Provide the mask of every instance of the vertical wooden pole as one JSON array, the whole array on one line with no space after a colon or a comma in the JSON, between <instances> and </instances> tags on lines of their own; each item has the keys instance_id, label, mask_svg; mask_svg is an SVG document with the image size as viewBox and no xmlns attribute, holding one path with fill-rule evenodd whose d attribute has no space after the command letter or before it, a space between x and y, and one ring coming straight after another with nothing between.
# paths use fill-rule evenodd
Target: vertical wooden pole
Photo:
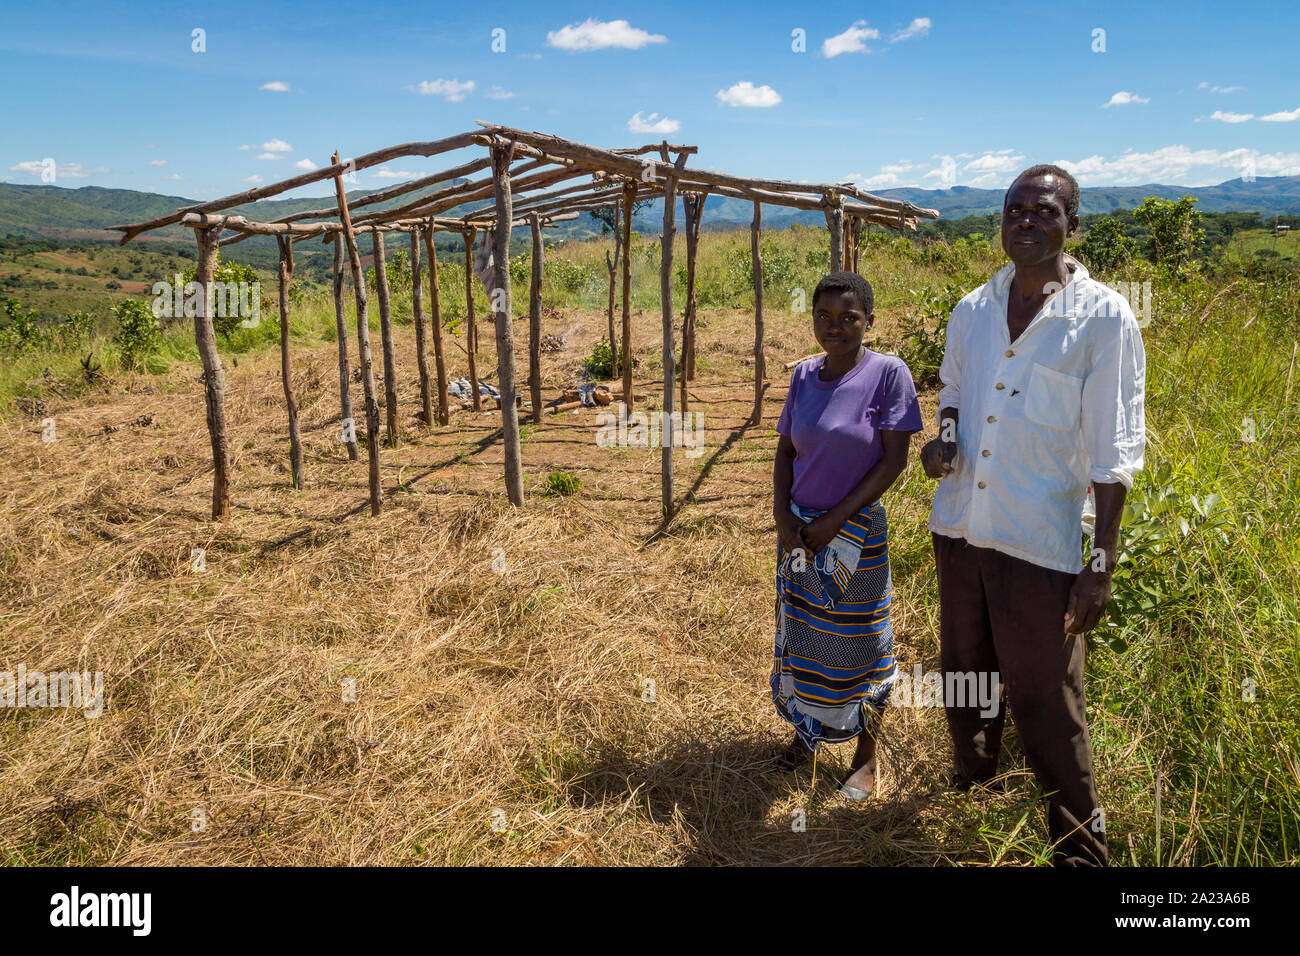
<instances>
[{"instance_id":1,"label":"vertical wooden pole","mask_svg":"<svg viewBox=\"0 0 1300 956\"><path fill-rule=\"evenodd\" d=\"M619 344L615 335L614 317L617 275L622 241L621 237L620 214L621 204L616 203L614 207L614 245L612 258L609 251L606 252L606 258L609 281L607 316L609 345L611 354L611 373L616 374L619 369Z\"/></svg>"},{"instance_id":2,"label":"vertical wooden pole","mask_svg":"<svg viewBox=\"0 0 1300 956\"><path fill-rule=\"evenodd\" d=\"M760 243L761 229L761 203L754 201L754 214L751 226L751 249L753 273L755 316L754 365L754 405L750 420L752 424L757 425L761 422L763 397L765 378L765 361L763 349L764 328L763 305L763 266Z\"/></svg>"},{"instance_id":3,"label":"vertical wooden pole","mask_svg":"<svg viewBox=\"0 0 1300 956\"><path fill-rule=\"evenodd\" d=\"M682 365L681 372L681 411L684 416L688 409L687 382L695 378L695 350L697 301L695 284L696 278L696 257L703 209L707 193L683 194L683 204L686 232L686 253L687 259L686 298L683 321Z\"/></svg>"},{"instance_id":4,"label":"vertical wooden pole","mask_svg":"<svg viewBox=\"0 0 1300 956\"><path fill-rule=\"evenodd\" d=\"M843 218L842 197L837 193L830 197L827 218L830 235L830 272L841 271L843 267Z\"/></svg>"},{"instance_id":5,"label":"vertical wooden pole","mask_svg":"<svg viewBox=\"0 0 1300 956\"><path fill-rule=\"evenodd\" d=\"M224 410L225 372L218 353L212 318L213 295L212 287L217 261L221 227L197 227L195 231L198 248L196 280L201 292L201 303L195 314L195 338L202 364L205 395L206 416L213 456L214 474L212 505L213 520L223 520L229 513L228 483L229 457Z\"/></svg>"},{"instance_id":6,"label":"vertical wooden pole","mask_svg":"<svg viewBox=\"0 0 1300 956\"><path fill-rule=\"evenodd\" d=\"M541 319L541 294L544 250L539 216L536 212L528 214L532 240L530 296L529 303L529 374L530 398L532 409L532 421L541 422L541 380L540 357Z\"/></svg>"},{"instance_id":7,"label":"vertical wooden pole","mask_svg":"<svg viewBox=\"0 0 1300 956\"><path fill-rule=\"evenodd\" d=\"M286 236L276 236L279 248L278 280L279 315L280 319L280 348L282 383L286 405L290 443L290 459L293 488L302 490L302 451L296 403L292 393L290 359L290 315L288 297L288 288L293 274L292 247L291 237Z\"/></svg>"},{"instance_id":8,"label":"vertical wooden pole","mask_svg":"<svg viewBox=\"0 0 1300 956\"><path fill-rule=\"evenodd\" d=\"M432 397L427 362L427 353L423 299L420 241L417 228L412 228L409 233L410 257L412 276L412 303L422 408L420 419L427 425L433 425Z\"/></svg>"},{"instance_id":9,"label":"vertical wooden pole","mask_svg":"<svg viewBox=\"0 0 1300 956\"><path fill-rule=\"evenodd\" d=\"M449 421L449 414L445 357L443 349L440 308L440 294L437 261L433 226L431 222L423 231L423 237L428 263L431 313L431 323L438 391L438 424L446 425Z\"/></svg>"},{"instance_id":10,"label":"vertical wooden pole","mask_svg":"<svg viewBox=\"0 0 1300 956\"><path fill-rule=\"evenodd\" d=\"M661 430L661 498L663 514L667 518L671 513L674 498L673 489L673 436L672 417L674 401L675 355L673 328L674 324L672 260L677 178L669 174L664 181L664 208L661 246L662 365L664 377ZM626 389L625 396L631 393Z\"/></svg>"},{"instance_id":11,"label":"vertical wooden pole","mask_svg":"<svg viewBox=\"0 0 1300 956\"><path fill-rule=\"evenodd\" d=\"M355 426L350 391L347 333L343 293L343 254L344 238L337 234L334 238L333 292L336 320L336 333L339 356L338 362L340 390L342 438L348 452L349 460L357 461L359 457L358 446L355 437Z\"/></svg>"},{"instance_id":12,"label":"vertical wooden pole","mask_svg":"<svg viewBox=\"0 0 1300 956\"><path fill-rule=\"evenodd\" d=\"M632 413L634 405L632 374L631 321L631 275L630 271L631 255L631 226L637 186L636 180L628 180L623 187L622 312L622 366L623 398L628 416Z\"/></svg>"},{"instance_id":13,"label":"vertical wooden pole","mask_svg":"<svg viewBox=\"0 0 1300 956\"><path fill-rule=\"evenodd\" d=\"M473 246L476 229L470 228L462 234L465 247L465 275L467 338L467 352L471 385L473 407L475 411L481 411L481 401L477 371L477 336L475 324L475 307L473 293L474 276L473 267Z\"/></svg>"},{"instance_id":14,"label":"vertical wooden pole","mask_svg":"<svg viewBox=\"0 0 1300 956\"><path fill-rule=\"evenodd\" d=\"M514 149L512 145L494 145L491 150L496 214L496 223L494 231L494 287L490 307L495 314L496 338L504 447L505 480L508 497L513 506L523 506L522 474L515 378L512 303L508 258L512 219L512 201L509 171Z\"/></svg>"},{"instance_id":15,"label":"vertical wooden pole","mask_svg":"<svg viewBox=\"0 0 1300 956\"><path fill-rule=\"evenodd\" d=\"M394 346L392 334L389 287L386 270L384 235L378 227L371 227L381 330L381 341L384 369L387 442L392 449L398 446L398 418Z\"/></svg>"},{"instance_id":16,"label":"vertical wooden pole","mask_svg":"<svg viewBox=\"0 0 1300 956\"><path fill-rule=\"evenodd\" d=\"M379 465L379 415L375 392L375 385L368 322L366 285L358 248L347 205L341 172L335 178L336 197L342 231L342 240L346 242L355 293L359 360L361 367L366 412L369 496L372 515L380 515L382 508ZM334 152L332 163L337 166L339 160L338 153Z\"/></svg>"},{"instance_id":17,"label":"vertical wooden pole","mask_svg":"<svg viewBox=\"0 0 1300 956\"><path fill-rule=\"evenodd\" d=\"M855 216L850 219L850 228L852 256L851 257L852 263L851 267L853 272L860 274L860 253L862 234L862 228L863 224L861 219Z\"/></svg>"}]
</instances>

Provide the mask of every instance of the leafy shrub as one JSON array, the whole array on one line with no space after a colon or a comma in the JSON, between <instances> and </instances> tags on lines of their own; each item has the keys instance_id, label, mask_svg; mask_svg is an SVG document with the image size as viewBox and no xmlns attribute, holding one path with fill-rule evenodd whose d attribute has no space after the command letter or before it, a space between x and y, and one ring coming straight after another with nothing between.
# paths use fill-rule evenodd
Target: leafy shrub
<instances>
[{"instance_id":1,"label":"leafy shrub","mask_svg":"<svg viewBox=\"0 0 1300 956\"><path fill-rule=\"evenodd\" d=\"M547 477L544 493L547 497L569 496L577 493L581 487L581 482L573 473L566 471L552 471Z\"/></svg>"},{"instance_id":2,"label":"leafy shrub","mask_svg":"<svg viewBox=\"0 0 1300 956\"><path fill-rule=\"evenodd\" d=\"M8 298L4 304L4 323L0 330L0 338L6 347L18 351L37 348L44 341L44 332L39 323L39 315L36 310L24 308L16 299Z\"/></svg>"},{"instance_id":3,"label":"leafy shrub","mask_svg":"<svg viewBox=\"0 0 1300 956\"><path fill-rule=\"evenodd\" d=\"M614 374L612 350L608 339L603 339L593 347L593 351L584 361L583 367L587 374L594 378L612 378Z\"/></svg>"},{"instance_id":4,"label":"leafy shrub","mask_svg":"<svg viewBox=\"0 0 1300 956\"><path fill-rule=\"evenodd\" d=\"M136 299L128 299L112 307L112 314L118 325L114 340L119 350L122 367L136 370L149 357L156 353L161 343L162 332L160 323L148 306Z\"/></svg>"},{"instance_id":5,"label":"leafy shrub","mask_svg":"<svg viewBox=\"0 0 1300 956\"><path fill-rule=\"evenodd\" d=\"M1080 251L1084 259L1091 268L1108 270L1124 265L1138 254L1138 242L1125 234L1123 223L1118 218L1106 217L1092 223L1080 245Z\"/></svg>"},{"instance_id":6,"label":"leafy shrub","mask_svg":"<svg viewBox=\"0 0 1300 956\"><path fill-rule=\"evenodd\" d=\"M952 311L965 294L961 286L949 284L937 289L929 288L912 293L918 300L916 311L905 314L901 323L904 339L899 348L899 354L909 368L917 388L933 388L940 384L939 371L944 353L947 324Z\"/></svg>"}]
</instances>

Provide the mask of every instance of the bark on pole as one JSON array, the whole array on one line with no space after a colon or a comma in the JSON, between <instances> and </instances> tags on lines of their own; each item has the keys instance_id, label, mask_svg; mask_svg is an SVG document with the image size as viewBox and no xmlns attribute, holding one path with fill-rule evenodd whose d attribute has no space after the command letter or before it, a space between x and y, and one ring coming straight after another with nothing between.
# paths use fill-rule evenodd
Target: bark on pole
<instances>
[{"instance_id":1,"label":"bark on pole","mask_svg":"<svg viewBox=\"0 0 1300 956\"><path fill-rule=\"evenodd\" d=\"M277 237L279 249L278 278L278 295L279 303L281 376L286 405L290 443L290 458L293 488L302 489L302 451L296 403L292 394L290 359L290 315L288 297L288 288L293 274L292 245L289 236Z\"/></svg>"},{"instance_id":2,"label":"bark on pole","mask_svg":"<svg viewBox=\"0 0 1300 956\"><path fill-rule=\"evenodd\" d=\"M830 235L830 272L843 270L843 215L842 202L838 194L831 197L829 209L827 216Z\"/></svg>"},{"instance_id":3,"label":"bark on pole","mask_svg":"<svg viewBox=\"0 0 1300 956\"><path fill-rule=\"evenodd\" d=\"M618 368L619 345L616 338L614 322L614 314L616 298L616 286L621 244L620 211L621 205L616 203L614 207L614 247L612 257L609 251L605 252L609 279L607 318L608 326L608 338L611 355L611 373L617 372Z\"/></svg>"},{"instance_id":4,"label":"bark on pole","mask_svg":"<svg viewBox=\"0 0 1300 956\"><path fill-rule=\"evenodd\" d=\"M346 243L354 286L359 359L361 367L366 415L369 493L372 515L380 515L382 508L379 463L379 415L375 392L375 385L368 324L366 283L355 235L346 201L341 171L334 179L337 203L343 239ZM333 165L338 166L338 154L334 153Z\"/></svg>"},{"instance_id":5,"label":"bark on pole","mask_svg":"<svg viewBox=\"0 0 1300 956\"><path fill-rule=\"evenodd\" d=\"M422 231L428 262L431 312L431 328L433 341L438 390L438 422L443 425L448 424L449 420L446 368L443 346L440 307L440 295L438 275L438 264L434 242L433 227L429 226Z\"/></svg>"},{"instance_id":6,"label":"bark on pole","mask_svg":"<svg viewBox=\"0 0 1300 956\"><path fill-rule=\"evenodd\" d=\"M674 401L675 359L672 259L677 180L669 174L664 181L664 210L661 243L662 358L664 382L661 428L661 500L664 517L671 514L674 497L673 490L673 433L672 420ZM625 396L631 391L625 388Z\"/></svg>"},{"instance_id":7,"label":"bark on pole","mask_svg":"<svg viewBox=\"0 0 1300 956\"><path fill-rule=\"evenodd\" d=\"M540 218L535 212L528 216L532 240L529 312L529 379L532 422L540 422L542 410L540 356L541 322L541 298L543 259L544 254Z\"/></svg>"},{"instance_id":8,"label":"bark on pole","mask_svg":"<svg viewBox=\"0 0 1300 956\"><path fill-rule=\"evenodd\" d=\"M622 326L622 376L624 400L627 414L631 415L634 405L632 374L631 321L631 273L630 269L631 257L630 245L633 210L637 189L637 180L629 180L624 184L623 199Z\"/></svg>"},{"instance_id":9,"label":"bark on pole","mask_svg":"<svg viewBox=\"0 0 1300 956\"><path fill-rule=\"evenodd\" d=\"M515 378L512 305L508 257L512 218L512 201L509 172L514 149L507 145L493 145L492 150L494 189L497 218L494 233L494 277L491 307L495 314L496 342L503 431L505 479L507 493L512 506L523 506L522 474Z\"/></svg>"},{"instance_id":10,"label":"bark on pole","mask_svg":"<svg viewBox=\"0 0 1300 956\"><path fill-rule=\"evenodd\" d=\"M358 461L359 451L355 436L355 426L350 392L348 346L343 287L343 250L344 242L337 236L334 241L333 294L336 317L336 334L339 356L338 362L340 389L341 415L341 437L348 451L349 460Z\"/></svg>"},{"instance_id":11,"label":"bark on pole","mask_svg":"<svg viewBox=\"0 0 1300 956\"><path fill-rule=\"evenodd\" d=\"M371 228L381 328L381 343L384 368L387 439L389 447L396 448L398 443L398 418L394 346L392 332L389 288L386 270L385 248L383 232L377 228Z\"/></svg>"},{"instance_id":12,"label":"bark on pole","mask_svg":"<svg viewBox=\"0 0 1300 956\"><path fill-rule=\"evenodd\" d=\"M766 375L763 348L764 328L763 305L763 265L760 246L761 226L761 203L755 201L753 220L751 226L751 249L753 272L755 315L754 366L754 404L750 422L756 426L761 422L764 385Z\"/></svg>"},{"instance_id":13,"label":"bark on pole","mask_svg":"<svg viewBox=\"0 0 1300 956\"><path fill-rule=\"evenodd\" d=\"M212 285L216 268L220 227L194 229L198 246L196 280L202 293L200 305L195 314L195 332L197 348L202 362L207 425L213 454L214 476L212 504L213 520L223 520L229 513L228 483L229 455L224 412L224 395L225 373L218 353L212 318Z\"/></svg>"},{"instance_id":14,"label":"bark on pole","mask_svg":"<svg viewBox=\"0 0 1300 956\"><path fill-rule=\"evenodd\" d=\"M467 335L467 350L473 407L474 411L481 411L481 399L477 371L477 340L475 310L473 291L473 244L476 231L472 228L462 234L465 248L465 276Z\"/></svg>"},{"instance_id":15,"label":"bark on pole","mask_svg":"<svg viewBox=\"0 0 1300 956\"><path fill-rule=\"evenodd\" d=\"M418 230L412 229L409 234L412 281L412 304L422 408L420 419L427 425L433 425L432 397L427 364L427 353L421 269L421 254Z\"/></svg>"}]
</instances>

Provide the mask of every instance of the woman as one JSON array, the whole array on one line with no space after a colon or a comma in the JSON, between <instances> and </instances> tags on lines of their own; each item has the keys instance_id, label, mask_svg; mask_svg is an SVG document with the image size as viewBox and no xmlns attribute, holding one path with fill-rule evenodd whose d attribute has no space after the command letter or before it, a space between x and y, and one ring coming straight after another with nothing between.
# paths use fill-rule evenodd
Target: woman
<instances>
[{"instance_id":1,"label":"woman","mask_svg":"<svg viewBox=\"0 0 1300 956\"><path fill-rule=\"evenodd\" d=\"M853 801L867 799L876 783L876 739L896 672L890 616L892 597L885 512L879 500L905 468L911 434L923 428L915 387L905 362L865 348L862 336L874 323L872 287L861 275L837 271L820 280L812 297L814 335L826 354L821 360L808 360L796 367L777 429L780 436L774 464L774 515L779 536L774 667L771 677L773 700L780 715L794 726L795 737L778 759L788 769L806 760L821 742L859 741L849 770L839 791Z\"/></svg>"}]
</instances>

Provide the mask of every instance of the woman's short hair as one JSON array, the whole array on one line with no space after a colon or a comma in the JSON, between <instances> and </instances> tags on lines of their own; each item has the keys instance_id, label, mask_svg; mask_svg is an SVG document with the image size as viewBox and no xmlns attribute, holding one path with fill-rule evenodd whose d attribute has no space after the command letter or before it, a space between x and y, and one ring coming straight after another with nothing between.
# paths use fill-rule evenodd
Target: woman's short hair
<instances>
[{"instance_id":1,"label":"woman's short hair","mask_svg":"<svg viewBox=\"0 0 1300 956\"><path fill-rule=\"evenodd\" d=\"M820 280L813 293L812 304L814 308L819 297L826 292L851 292L857 296L866 316L870 317L873 313L874 303L874 294L870 283L864 278L856 273L848 271L836 271L827 275Z\"/></svg>"}]
</instances>

